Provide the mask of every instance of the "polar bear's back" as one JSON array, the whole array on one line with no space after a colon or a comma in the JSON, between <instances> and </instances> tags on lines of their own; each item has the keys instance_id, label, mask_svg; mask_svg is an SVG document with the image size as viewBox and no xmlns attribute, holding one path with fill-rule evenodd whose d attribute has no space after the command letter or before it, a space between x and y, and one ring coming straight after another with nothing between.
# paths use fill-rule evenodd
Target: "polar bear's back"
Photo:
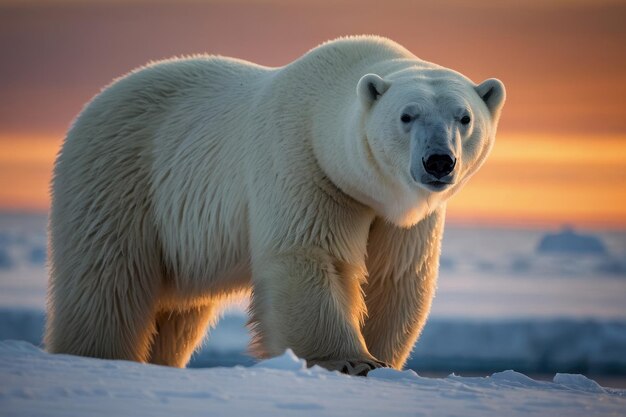
<instances>
[{"instance_id":1,"label":"polar bear's back","mask_svg":"<svg viewBox=\"0 0 626 417\"><path fill-rule=\"evenodd\" d=\"M224 112L230 103L242 103L237 99L238 91L243 97L243 86L249 88L267 69L240 61L214 57L198 57L190 59L162 61L139 69L116 80L93 99L82 111L69 131L55 165L55 180L52 185L57 205L70 204L75 206L96 197L83 195L89 188L97 190L97 184L102 182L112 184L118 181L131 182L142 176L142 182L149 183L155 156L160 153L162 142L171 142L169 147L172 151L190 135L202 135L192 130L200 125L211 127L211 121ZM219 96L229 96L228 102ZM163 155L168 159L173 155Z\"/></svg>"}]
</instances>

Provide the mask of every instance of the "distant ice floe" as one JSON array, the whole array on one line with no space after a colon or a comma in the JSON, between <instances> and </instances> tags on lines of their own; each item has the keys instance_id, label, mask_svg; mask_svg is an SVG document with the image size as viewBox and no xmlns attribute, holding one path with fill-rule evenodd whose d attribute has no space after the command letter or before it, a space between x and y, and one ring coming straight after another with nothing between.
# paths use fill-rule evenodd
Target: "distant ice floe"
<instances>
[{"instance_id":1,"label":"distant ice floe","mask_svg":"<svg viewBox=\"0 0 626 417\"><path fill-rule=\"evenodd\" d=\"M466 273L478 272L487 276L543 278L551 276L626 278L626 237L624 233L612 234L613 240L610 246L605 240L606 233L583 233L566 226L560 232L519 231L468 229L450 229L446 231L440 262L440 272L446 276L461 276Z\"/></svg>"},{"instance_id":2,"label":"distant ice floe","mask_svg":"<svg viewBox=\"0 0 626 417\"><path fill-rule=\"evenodd\" d=\"M601 237L588 233L577 232L568 226L556 233L547 233L540 239L535 252L542 257L547 257L553 266L559 266L558 271L564 274L580 275L582 273L597 274L626 277L626 258L613 255ZM547 260L543 259L544 265Z\"/></svg>"},{"instance_id":3,"label":"distant ice floe","mask_svg":"<svg viewBox=\"0 0 626 417\"><path fill-rule=\"evenodd\" d=\"M576 233L572 228L567 227L557 233L548 233L542 237L537 247L537 253L542 254L563 254L586 255L592 255L603 256L608 255L607 247L599 237L589 234Z\"/></svg>"}]
</instances>

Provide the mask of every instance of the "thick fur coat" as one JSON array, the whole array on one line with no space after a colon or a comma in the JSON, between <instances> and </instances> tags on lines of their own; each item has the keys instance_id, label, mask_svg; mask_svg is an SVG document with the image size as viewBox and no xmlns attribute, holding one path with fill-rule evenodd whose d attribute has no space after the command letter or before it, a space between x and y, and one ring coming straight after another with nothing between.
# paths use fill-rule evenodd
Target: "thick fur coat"
<instances>
[{"instance_id":1,"label":"thick fur coat","mask_svg":"<svg viewBox=\"0 0 626 417\"><path fill-rule=\"evenodd\" d=\"M287 66L273 69L234 59L206 56L155 62L113 82L86 106L68 133L55 165L50 223L50 281L46 347L52 352L184 366L229 297L251 292L250 321L254 334L253 351L262 357L276 355L288 347L310 363L361 375L378 366L402 367L427 318L435 289L446 202L482 164L493 144L505 88L494 78L477 85L458 73L421 60L390 40L370 36L345 38L323 44Z\"/></svg>"}]
</instances>

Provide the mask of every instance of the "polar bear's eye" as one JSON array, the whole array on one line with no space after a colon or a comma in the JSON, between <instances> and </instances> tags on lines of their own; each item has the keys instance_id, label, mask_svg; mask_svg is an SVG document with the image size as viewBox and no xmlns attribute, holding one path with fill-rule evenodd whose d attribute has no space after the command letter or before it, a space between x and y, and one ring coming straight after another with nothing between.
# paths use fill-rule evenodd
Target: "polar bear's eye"
<instances>
[{"instance_id":1,"label":"polar bear's eye","mask_svg":"<svg viewBox=\"0 0 626 417\"><path fill-rule=\"evenodd\" d=\"M465 125L469 124L471 120L469 116L467 114L460 119L461 124Z\"/></svg>"},{"instance_id":2,"label":"polar bear's eye","mask_svg":"<svg viewBox=\"0 0 626 417\"><path fill-rule=\"evenodd\" d=\"M400 119L403 123L409 123L412 119L411 115L410 115L406 113L403 113Z\"/></svg>"}]
</instances>

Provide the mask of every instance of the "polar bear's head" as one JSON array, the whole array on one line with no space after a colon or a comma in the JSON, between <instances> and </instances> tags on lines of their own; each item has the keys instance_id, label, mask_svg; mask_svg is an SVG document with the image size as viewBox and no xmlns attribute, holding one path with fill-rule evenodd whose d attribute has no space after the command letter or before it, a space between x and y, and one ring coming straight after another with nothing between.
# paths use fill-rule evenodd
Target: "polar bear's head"
<instances>
[{"instance_id":1,"label":"polar bear's head","mask_svg":"<svg viewBox=\"0 0 626 417\"><path fill-rule=\"evenodd\" d=\"M369 178L375 178L362 195L373 208L389 220L401 226L411 226L438 207L457 191L482 164L493 145L497 124L505 97L504 85L498 79L489 79L476 85L463 76L453 71L438 67L416 71L405 71L384 77L370 73L361 77L357 86L358 105L357 122L358 141L364 143L370 154L368 163Z\"/></svg>"}]
</instances>

